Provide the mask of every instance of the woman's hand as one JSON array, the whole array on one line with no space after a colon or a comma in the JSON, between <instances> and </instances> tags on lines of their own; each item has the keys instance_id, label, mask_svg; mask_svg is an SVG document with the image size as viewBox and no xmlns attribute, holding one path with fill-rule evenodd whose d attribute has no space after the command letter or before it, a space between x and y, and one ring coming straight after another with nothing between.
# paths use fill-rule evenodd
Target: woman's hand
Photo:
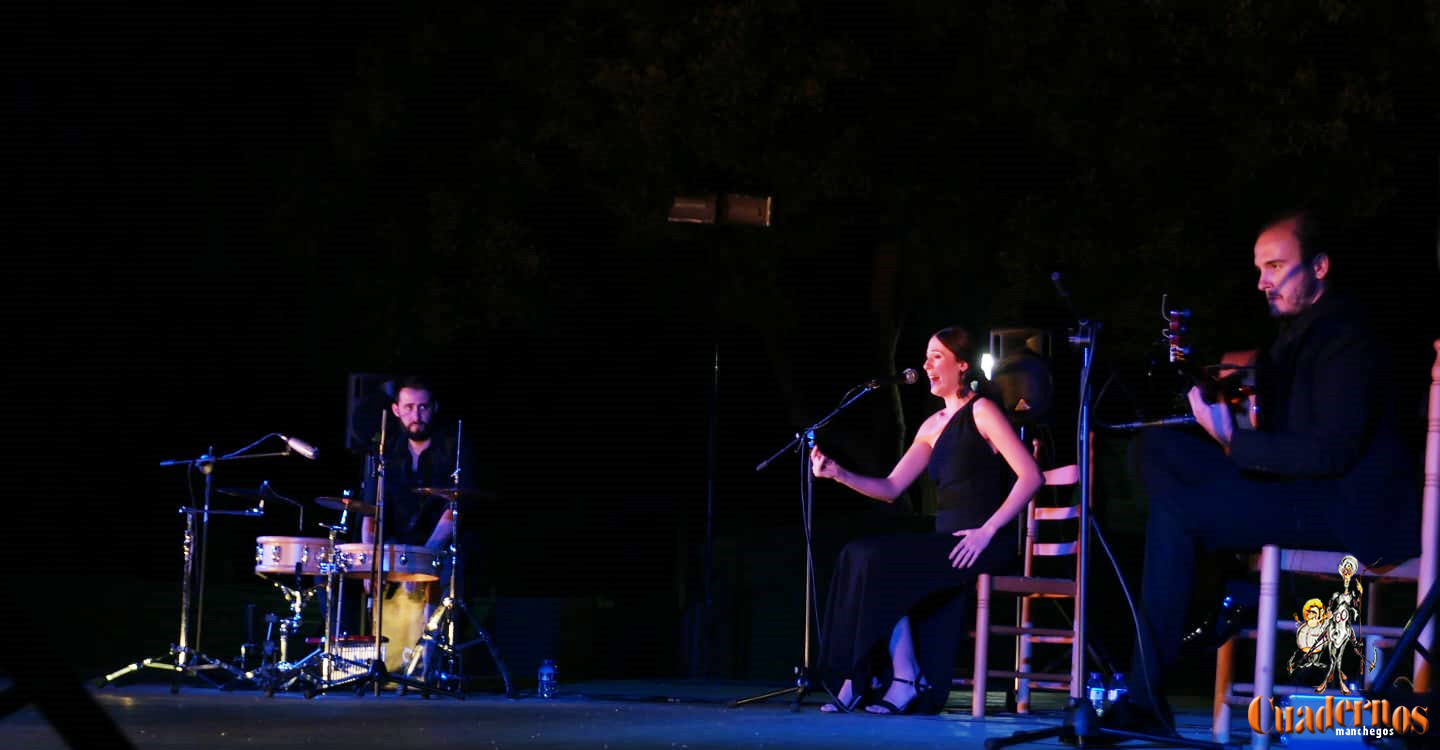
<instances>
[{"instance_id":1,"label":"woman's hand","mask_svg":"<svg viewBox=\"0 0 1440 750\"><path fill-rule=\"evenodd\" d=\"M992 540L994 532L983 526L978 528L959 530L951 534L956 537L964 537L952 550L949 555L953 567L959 569L971 567Z\"/></svg>"},{"instance_id":2,"label":"woman's hand","mask_svg":"<svg viewBox=\"0 0 1440 750\"><path fill-rule=\"evenodd\" d=\"M815 477L835 479L839 473L839 467L835 462L820 451L818 447L813 447L810 455L811 461L812 473Z\"/></svg>"}]
</instances>

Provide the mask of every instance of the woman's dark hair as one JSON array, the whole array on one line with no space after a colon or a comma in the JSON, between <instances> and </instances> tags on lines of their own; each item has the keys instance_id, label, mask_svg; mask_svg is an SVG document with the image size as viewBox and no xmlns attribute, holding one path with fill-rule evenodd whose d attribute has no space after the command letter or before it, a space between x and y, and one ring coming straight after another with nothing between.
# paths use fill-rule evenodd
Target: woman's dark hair
<instances>
[{"instance_id":1,"label":"woman's dark hair","mask_svg":"<svg viewBox=\"0 0 1440 750\"><path fill-rule=\"evenodd\" d=\"M953 353L958 361L963 361L969 363L974 367L973 359L973 346L970 333L964 328L957 326L949 326L934 333L933 337Z\"/></svg>"}]
</instances>

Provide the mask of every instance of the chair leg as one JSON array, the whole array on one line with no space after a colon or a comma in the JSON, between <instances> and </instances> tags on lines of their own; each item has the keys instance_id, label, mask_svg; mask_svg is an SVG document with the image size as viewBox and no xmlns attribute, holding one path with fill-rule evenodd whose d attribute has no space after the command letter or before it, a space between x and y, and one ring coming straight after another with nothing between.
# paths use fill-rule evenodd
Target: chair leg
<instances>
[{"instance_id":1,"label":"chair leg","mask_svg":"<svg viewBox=\"0 0 1440 750\"><path fill-rule=\"evenodd\" d=\"M1431 682L1432 674L1430 661L1423 656L1417 647L1413 657L1413 682L1414 688L1417 693L1427 692L1433 689ZM1426 648L1433 657L1436 652L1437 645L1435 640L1436 624L1440 617L1432 617L1422 628L1417 644ZM1416 587L1420 593L1417 608L1434 584L1421 584ZM1422 582L1426 574L1425 570L1427 566L1422 562ZM1435 566L1432 553L1432 561L1428 566L1433 573Z\"/></svg>"},{"instance_id":2,"label":"chair leg","mask_svg":"<svg viewBox=\"0 0 1440 750\"><path fill-rule=\"evenodd\" d=\"M1231 637L1217 650L1214 701L1212 720L1212 738L1221 744L1230 742L1231 708L1228 699L1232 691L1233 679L1233 659L1236 638Z\"/></svg>"},{"instance_id":3,"label":"chair leg","mask_svg":"<svg viewBox=\"0 0 1440 750\"><path fill-rule=\"evenodd\" d=\"M1016 672L1029 673L1031 669L1032 645L1031 636L1022 634L1017 639ZM1016 713L1021 714L1030 714L1030 680L1024 677L1016 678L1015 687ZM1031 610L1032 598L1022 595L1019 599L1020 616L1017 621L1022 628L1028 628L1032 626L1031 619Z\"/></svg>"},{"instance_id":4,"label":"chair leg","mask_svg":"<svg viewBox=\"0 0 1440 750\"><path fill-rule=\"evenodd\" d=\"M990 621L989 613L991 596L991 578L989 574L981 574L977 581L975 644L972 708L972 717L983 718L985 714L986 702L988 659L988 648Z\"/></svg>"},{"instance_id":5,"label":"chair leg","mask_svg":"<svg viewBox=\"0 0 1440 750\"><path fill-rule=\"evenodd\" d=\"M1276 634L1280 558L1278 545L1267 545L1262 548L1257 627L1254 684L1254 697L1259 700L1260 712L1262 717L1261 728L1265 728L1263 718L1270 714L1269 707L1273 704L1274 666ZM1251 747L1255 750L1265 750L1269 745L1269 732L1252 733Z\"/></svg>"}]
</instances>

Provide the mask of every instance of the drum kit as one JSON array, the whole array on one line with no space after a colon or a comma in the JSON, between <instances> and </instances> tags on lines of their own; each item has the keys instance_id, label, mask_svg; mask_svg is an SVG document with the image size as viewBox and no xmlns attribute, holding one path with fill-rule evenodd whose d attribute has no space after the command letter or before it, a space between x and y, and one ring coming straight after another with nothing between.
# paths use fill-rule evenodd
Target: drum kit
<instances>
[{"instance_id":1,"label":"drum kit","mask_svg":"<svg viewBox=\"0 0 1440 750\"><path fill-rule=\"evenodd\" d=\"M443 553L424 546L393 543L382 544L377 558L371 542L341 542L355 518L375 518L379 507L347 495L317 498L314 505L341 513L338 522L319 524L328 531L327 537L263 536L255 538L255 573L280 590L289 606L289 618L271 617L260 667L240 674L239 679L253 682L269 695L278 690L301 689L309 696L340 687L362 689L378 681L391 681L427 693L460 693L460 652L471 643L456 643L456 609L468 614L454 589L456 577L443 574L454 569L459 557L458 527L453 525L449 547ZM426 624L402 675L375 674L382 662L370 659L375 638L341 632L346 580L369 579L377 574L384 583L432 583L448 577L450 589ZM305 644L316 647L299 659L293 658L292 646L301 633L302 611L307 601L319 594L324 594L324 636L305 638ZM418 493L445 500L458 524L460 499L489 495L479 490L449 487L445 488L419 488ZM471 617L471 623L479 637L473 643L486 642L510 693L508 674L487 632ZM314 581L307 589L302 582Z\"/></svg>"},{"instance_id":2,"label":"drum kit","mask_svg":"<svg viewBox=\"0 0 1440 750\"><path fill-rule=\"evenodd\" d=\"M211 472L216 461L242 457L236 454L161 465L192 464L205 475L204 508L180 508L186 517L180 638L167 655L136 661L96 681L102 687L126 675L149 667L172 672L172 692L178 691L180 677L203 677L207 671L220 670L230 675L227 682L206 681L225 690L249 684L272 696L276 691L300 689L307 698L332 690L352 689L358 694L395 684L402 693L412 689L427 697L433 694L463 698L461 653L471 646L484 643L501 676L506 696L514 695L507 670L491 637L466 607L457 589L461 502L494 497L489 491L461 486L458 462L450 487L421 487L413 492L444 504L452 525L445 550L384 541L384 459L376 462L376 505L345 494L314 499L315 506L340 513L337 522L317 524L328 533L323 537L265 535L254 539L254 572L281 592L286 604L286 617L270 612L258 666L243 647L238 664L212 658L199 651L199 611L191 588L198 588L203 602L205 536L210 515L264 516L264 502L277 500L300 506L302 530L304 506L274 492L266 482L257 490L220 488L219 493L255 499L258 505L242 512L211 508ZM413 648L407 648L403 674L388 672L382 652L387 639L378 595L371 597L371 635L352 635L342 630L346 581L365 580L371 593L396 584L433 584L447 578L440 602L426 620ZM323 635L304 638L302 612L311 600L322 595ZM366 542L344 542L354 523L363 519L374 532ZM467 617L477 637L459 643L460 617ZM199 574L195 575L196 541L200 541ZM301 657L297 646L314 647Z\"/></svg>"}]
</instances>

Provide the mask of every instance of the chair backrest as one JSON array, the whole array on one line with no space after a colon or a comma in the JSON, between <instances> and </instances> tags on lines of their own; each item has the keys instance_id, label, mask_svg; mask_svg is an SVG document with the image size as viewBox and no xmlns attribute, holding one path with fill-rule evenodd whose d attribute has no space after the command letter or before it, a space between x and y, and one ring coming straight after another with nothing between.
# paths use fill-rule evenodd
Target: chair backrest
<instances>
[{"instance_id":1,"label":"chair backrest","mask_svg":"<svg viewBox=\"0 0 1440 750\"><path fill-rule=\"evenodd\" d=\"M1040 542L1039 527L1040 522L1064 522L1078 520L1080 514L1078 503L1059 506L1038 506L1033 497L1027 505L1026 518L1023 575L1030 576L1034 574L1033 565L1036 557L1056 557L1077 555L1079 549L1078 542ZM1063 487L1077 485L1079 477L1078 466L1071 464L1042 472L1046 487Z\"/></svg>"}]
</instances>

